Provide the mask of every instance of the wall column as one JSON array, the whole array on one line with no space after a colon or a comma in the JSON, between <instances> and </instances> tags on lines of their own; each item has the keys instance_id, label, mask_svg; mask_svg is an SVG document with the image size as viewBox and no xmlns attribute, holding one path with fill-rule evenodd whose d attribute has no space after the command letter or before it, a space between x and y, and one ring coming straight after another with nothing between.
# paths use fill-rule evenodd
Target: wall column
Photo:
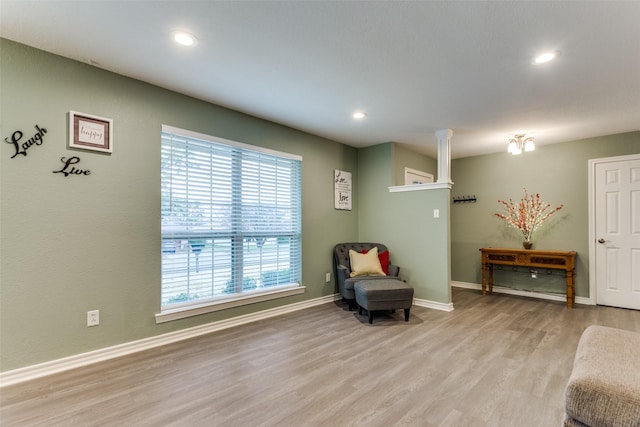
<instances>
[{"instance_id":1,"label":"wall column","mask_svg":"<svg viewBox=\"0 0 640 427\"><path fill-rule=\"evenodd\" d=\"M437 183L443 183L454 184L451 180L450 166L451 162L450 146L450 142L453 132L451 129L442 129L436 131L435 134L438 140L438 161L437 166L438 172Z\"/></svg>"}]
</instances>

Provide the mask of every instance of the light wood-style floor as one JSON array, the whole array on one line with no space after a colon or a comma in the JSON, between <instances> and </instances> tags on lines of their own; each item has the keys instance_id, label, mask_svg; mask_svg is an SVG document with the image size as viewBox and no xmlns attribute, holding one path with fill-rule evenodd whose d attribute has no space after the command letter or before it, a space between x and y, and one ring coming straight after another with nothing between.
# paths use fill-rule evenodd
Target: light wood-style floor
<instances>
[{"instance_id":1,"label":"light wood-style floor","mask_svg":"<svg viewBox=\"0 0 640 427\"><path fill-rule=\"evenodd\" d=\"M414 306L409 323L404 323L402 311L377 315L370 326L365 317L332 303L262 321L21 384L0 389L0 425L7 426L466 426L560 426L563 419L563 393L572 365L578 339L587 325L596 324L640 331L640 311L579 305L568 311L564 303L503 295L481 296L478 291L453 288L454 312L448 313Z\"/></svg>"}]
</instances>

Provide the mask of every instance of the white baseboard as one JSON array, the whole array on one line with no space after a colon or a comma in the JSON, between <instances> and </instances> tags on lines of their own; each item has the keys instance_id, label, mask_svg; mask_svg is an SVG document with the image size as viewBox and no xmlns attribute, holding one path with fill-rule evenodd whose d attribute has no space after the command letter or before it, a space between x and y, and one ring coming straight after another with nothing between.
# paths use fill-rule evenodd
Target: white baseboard
<instances>
[{"instance_id":1,"label":"white baseboard","mask_svg":"<svg viewBox=\"0 0 640 427\"><path fill-rule=\"evenodd\" d=\"M413 304L417 306L434 309L449 312L453 311L454 309L453 303L444 303L428 300L418 299L414 298Z\"/></svg>"},{"instance_id":2,"label":"white baseboard","mask_svg":"<svg viewBox=\"0 0 640 427\"><path fill-rule=\"evenodd\" d=\"M494 284L493 291L495 293L500 293L519 296L523 296L547 300L559 301L566 302L566 296L541 292L536 292L507 288L495 285ZM474 283L452 281L451 286L455 287L478 290L482 290L482 285ZM575 297L574 302L577 304L594 305L593 301L589 298L585 297Z\"/></svg>"},{"instance_id":3,"label":"white baseboard","mask_svg":"<svg viewBox=\"0 0 640 427\"><path fill-rule=\"evenodd\" d=\"M326 296L244 315L147 338L113 346L89 352L58 359L43 363L0 373L0 388L99 362L169 344L229 328L273 317L335 301L341 299L338 294Z\"/></svg>"}]
</instances>

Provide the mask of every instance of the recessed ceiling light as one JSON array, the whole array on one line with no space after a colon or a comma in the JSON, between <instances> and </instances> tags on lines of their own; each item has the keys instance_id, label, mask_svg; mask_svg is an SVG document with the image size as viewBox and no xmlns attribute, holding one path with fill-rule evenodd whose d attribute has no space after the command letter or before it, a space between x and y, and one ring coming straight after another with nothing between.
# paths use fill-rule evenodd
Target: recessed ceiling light
<instances>
[{"instance_id":1,"label":"recessed ceiling light","mask_svg":"<svg viewBox=\"0 0 640 427\"><path fill-rule=\"evenodd\" d=\"M538 64L542 64L550 61L556 58L557 54L556 52L546 52L539 55L534 59L534 63Z\"/></svg>"},{"instance_id":2,"label":"recessed ceiling light","mask_svg":"<svg viewBox=\"0 0 640 427\"><path fill-rule=\"evenodd\" d=\"M353 113L352 117L355 119L362 119L367 115L365 114L367 113L360 111Z\"/></svg>"},{"instance_id":3,"label":"recessed ceiling light","mask_svg":"<svg viewBox=\"0 0 640 427\"><path fill-rule=\"evenodd\" d=\"M181 31L177 31L172 33L173 40L180 44L186 46L192 46L196 45L197 41L197 39L192 35L186 32Z\"/></svg>"}]
</instances>

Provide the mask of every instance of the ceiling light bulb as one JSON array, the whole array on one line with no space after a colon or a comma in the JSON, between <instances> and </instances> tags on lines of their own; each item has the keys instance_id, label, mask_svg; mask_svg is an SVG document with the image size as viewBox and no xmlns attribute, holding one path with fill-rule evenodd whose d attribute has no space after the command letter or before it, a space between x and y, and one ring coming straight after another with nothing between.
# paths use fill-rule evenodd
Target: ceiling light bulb
<instances>
[{"instance_id":1,"label":"ceiling light bulb","mask_svg":"<svg viewBox=\"0 0 640 427\"><path fill-rule=\"evenodd\" d=\"M353 113L352 117L356 119L362 119L367 115L363 112L356 112L354 113Z\"/></svg>"},{"instance_id":2,"label":"ceiling light bulb","mask_svg":"<svg viewBox=\"0 0 640 427\"><path fill-rule=\"evenodd\" d=\"M173 36L174 40L178 43L185 46L194 46L196 43L196 38L193 36L187 33L183 32L177 32L173 34Z\"/></svg>"},{"instance_id":3,"label":"ceiling light bulb","mask_svg":"<svg viewBox=\"0 0 640 427\"><path fill-rule=\"evenodd\" d=\"M546 52L536 57L534 61L536 64L540 64L548 62L552 60L556 57L556 53L552 52Z\"/></svg>"},{"instance_id":4,"label":"ceiling light bulb","mask_svg":"<svg viewBox=\"0 0 640 427\"><path fill-rule=\"evenodd\" d=\"M533 140L533 138L528 138L525 142L524 151L528 152L536 150L535 149L535 144Z\"/></svg>"}]
</instances>

